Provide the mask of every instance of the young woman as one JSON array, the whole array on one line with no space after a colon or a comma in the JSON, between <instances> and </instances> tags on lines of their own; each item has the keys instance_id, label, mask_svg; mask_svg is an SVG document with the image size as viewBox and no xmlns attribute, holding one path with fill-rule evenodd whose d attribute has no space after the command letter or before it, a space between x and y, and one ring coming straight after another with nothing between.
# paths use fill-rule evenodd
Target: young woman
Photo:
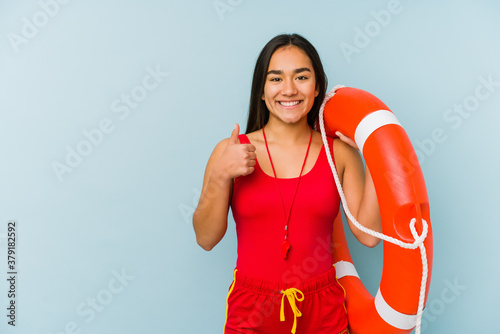
<instances>
[{"instance_id":1,"label":"young woman","mask_svg":"<svg viewBox=\"0 0 500 334\"><path fill-rule=\"evenodd\" d=\"M318 53L308 41L299 35L277 35L262 50L256 64L253 79L246 135L239 135L239 127L237 123L231 135L217 144L207 164L201 198L193 216L193 223L198 244L205 250L211 250L223 237L227 228L228 211L231 207L236 226L238 245L238 259L227 301L226 334L241 333L304 333L327 334L348 333L343 289L336 279L330 248L333 222L338 212L340 200L328 162L320 133L313 129L326 91L327 81ZM372 230L382 231L377 199L369 170L365 171L355 143L341 133L337 133L340 139L330 139L330 146L349 207L356 218ZM349 220L352 232L362 244L373 248L379 240L356 229Z\"/></svg>"}]
</instances>

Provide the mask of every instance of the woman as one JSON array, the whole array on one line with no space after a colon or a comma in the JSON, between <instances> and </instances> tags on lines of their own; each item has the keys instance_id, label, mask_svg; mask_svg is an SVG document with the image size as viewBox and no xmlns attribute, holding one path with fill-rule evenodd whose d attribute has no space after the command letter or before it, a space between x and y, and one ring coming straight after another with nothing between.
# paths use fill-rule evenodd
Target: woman
<instances>
[{"instance_id":1,"label":"woman","mask_svg":"<svg viewBox=\"0 0 500 334\"><path fill-rule=\"evenodd\" d=\"M336 279L330 248L333 222L338 212L340 200L327 159L320 133L313 130L326 91L327 81L319 56L313 46L300 35L277 35L263 48L257 61L254 73L246 135L239 135L239 127L237 123L231 135L217 144L207 164L201 198L193 216L193 223L198 244L205 250L211 250L223 237L227 228L228 211L230 206L236 223L238 243L238 258L233 282L228 295L225 333L330 333L347 333L347 319L344 304L344 291ZM357 220L373 230L382 231L377 199L369 170L365 172L355 142L338 132L339 139L330 139L330 146L349 207ZM352 232L362 244L373 248L379 240L356 229L349 220Z\"/></svg>"}]
</instances>

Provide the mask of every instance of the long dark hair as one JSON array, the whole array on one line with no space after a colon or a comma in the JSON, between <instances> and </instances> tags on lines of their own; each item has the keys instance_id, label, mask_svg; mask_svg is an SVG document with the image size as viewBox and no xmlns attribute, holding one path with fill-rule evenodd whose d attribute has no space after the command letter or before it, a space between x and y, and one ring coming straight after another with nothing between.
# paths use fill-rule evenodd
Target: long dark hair
<instances>
[{"instance_id":1,"label":"long dark hair","mask_svg":"<svg viewBox=\"0 0 500 334\"><path fill-rule=\"evenodd\" d=\"M319 113L319 109L325 96L327 87L327 78L325 73L319 56L313 45L303 37L297 34L283 34L275 37L268 42L262 50L256 62L252 84L249 111L246 134L260 129L268 122L269 116L269 111L265 103L261 98L263 93L269 65L271 57L277 49L287 46L295 46L302 50L308 56L312 63L315 74L316 83L319 93L315 100L313 105L307 116L308 124L313 128Z\"/></svg>"}]
</instances>

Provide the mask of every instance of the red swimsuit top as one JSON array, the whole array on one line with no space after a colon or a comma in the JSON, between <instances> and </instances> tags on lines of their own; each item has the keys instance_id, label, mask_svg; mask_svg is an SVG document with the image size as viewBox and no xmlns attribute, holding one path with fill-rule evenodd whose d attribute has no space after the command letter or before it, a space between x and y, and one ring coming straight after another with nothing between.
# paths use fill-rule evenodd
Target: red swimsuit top
<instances>
[{"instance_id":1,"label":"red swimsuit top","mask_svg":"<svg viewBox=\"0 0 500 334\"><path fill-rule=\"evenodd\" d=\"M304 280L328 271L332 265L331 242L334 220L339 212L340 197L326 156L325 147L323 146L313 168L302 176L290 216L288 230L288 239L291 245L287 258L283 258L281 246L284 236L285 217L280 195L274 176L264 173L257 160L254 172L248 175L236 178L234 183L231 207L236 226L238 245L237 269L242 273L264 280L281 281L287 283ZM295 178L278 178L286 214L288 214L299 177ZM238 137L242 144L250 143L248 137L243 134ZM333 140L329 137L329 147L333 148Z\"/></svg>"}]
</instances>

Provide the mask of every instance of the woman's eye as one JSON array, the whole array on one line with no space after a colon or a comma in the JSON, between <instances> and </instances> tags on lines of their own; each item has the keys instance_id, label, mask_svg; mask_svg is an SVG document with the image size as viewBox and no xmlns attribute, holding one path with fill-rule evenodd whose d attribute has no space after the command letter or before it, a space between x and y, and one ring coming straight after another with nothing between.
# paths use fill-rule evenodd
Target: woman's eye
<instances>
[{"instance_id":1,"label":"woman's eye","mask_svg":"<svg viewBox=\"0 0 500 334\"><path fill-rule=\"evenodd\" d=\"M307 76L300 76L296 79L300 80L304 80L308 79Z\"/></svg>"},{"instance_id":2,"label":"woman's eye","mask_svg":"<svg viewBox=\"0 0 500 334\"><path fill-rule=\"evenodd\" d=\"M271 78L270 81L275 82L277 82L281 80L280 78Z\"/></svg>"}]
</instances>

